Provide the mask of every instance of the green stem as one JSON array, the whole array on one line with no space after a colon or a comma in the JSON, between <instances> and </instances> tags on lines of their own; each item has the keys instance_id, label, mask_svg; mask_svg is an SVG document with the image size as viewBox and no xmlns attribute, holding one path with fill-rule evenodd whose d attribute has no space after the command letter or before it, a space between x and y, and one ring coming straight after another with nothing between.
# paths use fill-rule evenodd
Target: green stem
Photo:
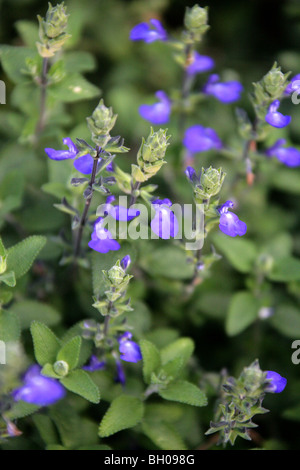
<instances>
[{"instance_id":1,"label":"green stem","mask_svg":"<svg viewBox=\"0 0 300 470\"><path fill-rule=\"evenodd\" d=\"M43 60L42 65L42 71L40 81L40 87L41 91L40 96L40 105L39 118L36 126L35 135L36 141L43 130L45 126L46 114L46 95L48 82L47 80L48 58L44 56Z\"/></svg>"},{"instance_id":2,"label":"green stem","mask_svg":"<svg viewBox=\"0 0 300 470\"><path fill-rule=\"evenodd\" d=\"M79 226L75 243L74 251L74 255L75 259L80 255L82 238L84 226L86 225L88 213L92 199L93 195L93 185L94 185L97 172L97 168L98 164L99 156L100 151L98 150L97 156L94 160L93 163L93 167L91 177L89 184L90 190L91 188L91 193L90 195L86 200L85 206L80 220Z\"/></svg>"}]
</instances>

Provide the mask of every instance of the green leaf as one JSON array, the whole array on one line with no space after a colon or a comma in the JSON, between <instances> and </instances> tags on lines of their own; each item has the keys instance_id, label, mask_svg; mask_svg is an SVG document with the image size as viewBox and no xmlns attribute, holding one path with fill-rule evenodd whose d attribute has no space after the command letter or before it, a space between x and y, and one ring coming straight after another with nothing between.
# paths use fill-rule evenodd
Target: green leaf
<instances>
[{"instance_id":1,"label":"green leaf","mask_svg":"<svg viewBox=\"0 0 300 470\"><path fill-rule=\"evenodd\" d=\"M92 353L93 341L85 339L82 339L82 343L81 345L79 358L78 362L77 367L82 367L87 361L90 357ZM79 322L71 327L65 334L62 338L62 344L66 344L70 339L75 337L76 336L81 336L83 330L82 329L82 323L84 322Z\"/></svg>"},{"instance_id":2,"label":"green leaf","mask_svg":"<svg viewBox=\"0 0 300 470\"><path fill-rule=\"evenodd\" d=\"M20 333L20 326L18 318L15 314L1 309L0 314L0 340L6 342L12 341L16 341L19 339Z\"/></svg>"},{"instance_id":3,"label":"green leaf","mask_svg":"<svg viewBox=\"0 0 300 470\"><path fill-rule=\"evenodd\" d=\"M61 376L60 376L55 372L52 364L47 363L47 364L44 365L42 369L41 374L45 376L57 379L61 379Z\"/></svg>"},{"instance_id":4,"label":"green leaf","mask_svg":"<svg viewBox=\"0 0 300 470\"><path fill-rule=\"evenodd\" d=\"M47 326L39 322L33 321L30 328L33 341L34 349L35 356L38 363L42 366L46 364L55 362L57 354L60 348L60 342L54 334Z\"/></svg>"},{"instance_id":5,"label":"green leaf","mask_svg":"<svg viewBox=\"0 0 300 470\"><path fill-rule=\"evenodd\" d=\"M14 83L18 83L24 81L28 81L28 75L23 74L23 70L27 70L26 63L26 58L34 58L38 55L36 50L31 48L16 46L18 47L7 45L0 45L0 58L3 68L5 72L8 76Z\"/></svg>"},{"instance_id":6,"label":"green leaf","mask_svg":"<svg viewBox=\"0 0 300 470\"><path fill-rule=\"evenodd\" d=\"M160 373L166 376L170 379L173 379L177 377L182 369L184 364L184 360L182 357L178 356L177 357L166 363L161 369Z\"/></svg>"},{"instance_id":7,"label":"green leaf","mask_svg":"<svg viewBox=\"0 0 300 470\"><path fill-rule=\"evenodd\" d=\"M57 182L47 182L49 183L45 183L42 187L42 190L46 193L58 198L59 199L67 198L70 194L70 190L63 183Z\"/></svg>"},{"instance_id":8,"label":"green leaf","mask_svg":"<svg viewBox=\"0 0 300 470\"><path fill-rule=\"evenodd\" d=\"M276 260L274 260L274 264L272 270L268 276L270 280L278 282L288 282L293 281L300 280L300 260L291 256L287 256Z\"/></svg>"},{"instance_id":9,"label":"green leaf","mask_svg":"<svg viewBox=\"0 0 300 470\"><path fill-rule=\"evenodd\" d=\"M100 399L100 394L99 390L97 386L90 377L86 371L78 369L71 372L68 376L61 379L61 383L70 391L80 396L93 403L99 403Z\"/></svg>"},{"instance_id":10,"label":"green leaf","mask_svg":"<svg viewBox=\"0 0 300 470\"><path fill-rule=\"evenodd\" d=\"M50 327L56 325L60 322L60 315L54 307L45 303L32 300L22 300L17 302L11 307L11 311L17 315L19 319L20 323L22 329L26 329L30 327L31 323L35 320L41 322Z\"/></svg>"},{"instance_id":11,"label":"green leaf","mask_svg":"<svg viewBox=\"0 0 300 470\"><path fill-rule=\"evenodd\" d=\"M226 332L229 336L233 336L241 332L254 322L257 317L259 308L258 303L256 299L251 293L246 291L242 291L235 294L232 298L229 307L228 314L226 320L225 328Z\"/></svg>"},{"instance_id":12,"label":"green leaf","mask_svg":"<svg viewBox=\"0 0 300 470\"><path fill-rule=\"evenodd\" d=\"M162 364L164 365L178 357L182 358L182 364L185 365L188 361L192 355L195 347L193 340L187 337L185 338L180 338L162 349L161 352Z\"/></svg>"},{"instance_id":13,"label":"green leaf","mask_svg":"<svg viewBox=\"0 0 300 470\"><path fill-rule=\"evenodd\" d=\"M141 261L143 269L149 273L154 277L166 277L166 278L179 280L190 279L193 275L193 266L187 262L187 257L185 251L179 248L173 247L169 247L165 248L159 248L148 253Z\"/></svg>"},{"instance_id":14,"label":"green leaf","mask_svg":"<svg viewBox=\"0 0 300 470\"><path fill-rule=\"evenodd\" d=\"M9 271L7 272L6 272L1 275L0 276L0 282L2 282L9 286L10 287L15 287L16 283L16 279L15 274L13 271Z\"/></svg>"},{"instance_id":15,"label":"green leaf","mask_svg":"<svg viewBox=\"0 0 300 470\"><path fill-rule=\"evenodd\" d=\"M35 259L39 253L46 243L47 239L43 236L30 236L22 241L16 245L12 247L7 250L7 271L14 271L16 279L22 277L29 270Z\"/></svg>"},{"instance_id":16,"label":"green leaf","mask_svg":"<svg viewBox=\"0 0 300 470\"><path fill-rule=\"evenodd\" d=\"M167 424L161 421L148 419L148 420L143 421L142 426L143 433L159 448L163 450L187 450L187 447L178 433L169 423Z\"/></svg>"},{"instance_id":17,"label":"green leaf","mask_svg":"<svg viewBox=\"0 0 300 470\"><path fill-rule=\"evenodd\" d=\"M32 417L33 422L45 444L49 445L58 443L58 437L54 424L50 418L49 416L41 414L37 414Z\"/></svg>"},{"instance_id":18,"label":"green leaf","mask_svg":"<svg viewBox=\"0 0 300 470\"><path fill-rule=\"evenodd\" d=\"M69 404L65 399L64 401L60 401L49 408L49 414L51 418L54 422L58 430L61 441L64 447L71 448L79 446L82 442L82 437L81 420L78 413L73 405Z\"/></svg>"},{"instance_id":19,"label":"green leaf","mask_svg":"<svg viewBox=\"0 0 300 470\"><path fill-rule=\"evenodd\" d=\"M246 273L250 272L252 270L257 254L256 248L254 244L250 241L245 239L236 238L232 238L223 234L218 234L213 237L213 242L217 249L223 253L234 268L241 272Z\"/></svg>"},{"instance_id":20,"label":"green leaf","mask_svg":"<svg viewBox=\"0 0 300 470\"><path fill-rule=\"evenodd\" d=\"M65 361L69 366L70 370L74 369L77 366L79 358L81 346L82 341L80 336L75 336L75 337L71 339L65 344L63 346L58 353L57 358L58 361Z\"/></svg>"},{"instance_id":21,"label":"green leaf","mask_svg":"<svg viewBox=\"0 0 300 470\"><path fill-rule=\"evenodd\" d=\"M48 88L49 95L56 100L66 103L70 103L78 101L87 99L91 99L99 96L100 92L99 88L89 82L80 74L73 73L68 75L56 84L50 85Z\"/></svg>"},{"instance_id":22,"label":"green leaf","mask_svg":"<svg viewBox=\"0 0 300 470\"><path fill-rule=\"evenodd\" d=\"M207 405L207 399L205 393L201 390L195 385L186 381L176 381L178 382L173 382L167 385L166 388L159 391L159 395L163 398L167 400L179 402L188 404L194 406L202 407Z\"/></svg>"},{"instance_id":23,"label":"green leaf","mask_svg":"<svg viewBox=\"0 0 300 470\"><path fill-rule=\"evenodd\" d=\"M140 340L140 344L143 360L143 371L144 379L147 384L151 384L151 377L152 373L157 371L161 364L160 354L158 350L154 344L147 340Z\"/></svg>"},{"instance_id":24,"label":"green leaf","mask_svg":"<svg viewBox=\"0 0 300 470\"><path fill-rule=\"evenodd\" d=\"M36 412L40 407L33 404L28 403L21 400L19 401L14 403L12 407L9 411L5 412L5 417L11 420L12 420L25 417L30 415Z\"/></svg>"},{"instance_id":25,"label":"green leaf","mask_svg":"<svg viewBox=\"0 0 300 470\"><path fill-rule=\"evenodd\" d=\"M67 74L73 73L84 72L88 72L94 70L96 67L96 62L94 57L91 53L84 51L77 50L73 52L69 52L64 55L64 59L65 70Z\"/></svg>"},{"instance_id":26,"label":"green leaf","mask_svg":"<svg viewBox=\"0 0 300 470\"><path fill-rule=\"evenodd\" d=\"M299 308L295 307L296 306L285 304L287 305L281 305L275 309L274 315L269 319L269 323L278 331L285 336L291 338L298 338L300 335L300 313Z\"/></svg>"},{"instance_id":27,"label":"green leaf","mask_svg":"<svg viewBox=\"0 0 300 470\"><path fill-rule=\"evenodd\" d=\"M105 414L100 424L99 431L99 437L107 437L120 431L126 429L131 428L138 424L142 420L144 412L144 405L138 398L130 396L125 395L121 395L113 400L109 408Z\"/></svg>"}]
</instances>

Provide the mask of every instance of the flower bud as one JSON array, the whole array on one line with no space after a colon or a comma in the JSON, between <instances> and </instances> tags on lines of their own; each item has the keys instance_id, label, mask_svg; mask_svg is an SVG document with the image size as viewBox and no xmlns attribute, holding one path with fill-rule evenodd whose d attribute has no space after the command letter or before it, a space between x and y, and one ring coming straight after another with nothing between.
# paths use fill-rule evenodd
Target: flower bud
<instances>
[{"instance_id":1,"label":"flower bud","mask_svg":"<svg viewBox=\"0 0 300 470\"><path fill-rule=\"evenodd\" d=\"M63 1L63 3L59 4L54 7L49 3L48 11L47 11L45 19L41 19L41 21L39 16L40 23L40 27L42 27L44 33L47 37L52 39L57 37L65 32L67 26L68 16L70 16L66 14L66 10L65 6Z\"/></svg>"},{"instance_id":2,"label":"flower bud","mask_svg":"<svg viewBox=\"0 0 300 470\"><path fill-rule=\"evenodd\" d=\"M202 193L208 198L217 195L220 191L226 175L221 168L218 170L212 167L210 167L207 169L202 168L202 172L200 180L200 185L202 189Z\"/></svg>"},{"instance_id":3,"label":"flower bud","mask_svg":"<svg viewBox=\"0 0 300 470\"><path fill-rule=\"evenodd\" d=\"M61 48L70 35L65 32L67 27L68 17L64 3L59 4L54 7L49 3L48 11L47 11L45 19L38 15L39 27L39 35L41 42L37 43L38 53L43 57L50 57Z\"/></svg>"},{"instance_id":4,"label":"flower bud","mask_svg":"<svg viewBox=\"0 0 300 470\"><path fill-rule=\"evenodd\" d=\"M66 361L61 360L60 361L56 361L53 366L53 369L56 374L63 377L67 375L69 371L69 366Z\"/></svg>"},{"instance_id":5,"label":"flower bud","mask_svg":"<svg viewBox=\"0 0 300 470\"><path fill-rule=\"evenodd\" d=\"M88 126L92 134L94 142L98 143L99 137L102 136L109 136L110 131L114 126L118 115L114 115L112 108L107 108L104 104L103 100L101 99L98 105L93 112L91 116L87 118ZM101 137L99 143L103 146Z\"/></svg>"},{"instance_id":6,"label":"flower bud","mask_svg":"<svg viewBox=\"0 0 300 470\"><path fill-rule=\"evenodd\" d=\"M163 160L167 149L169 136L166 135L167 131L161 129L155 133L151 127L151 131L147 139L143 139L141 146L138 152L137 159L138 165L132 165L132 175L136 181L140 182L144 182L152 176L156 174L162 166L162 165L167 163Z\"/></svg>"},{"instance_id":7,"label":"flower bud","mask_svg":"<svg viewBox=\"0 0 300 470\"><path fill-rule=\"evenodd\" d=\"M122 267L117 264L113 266L107 273L108 278L113 285L117 286L123 282L125 276L125 272Z\"/></svg>"},{"instance_id":8,"label":"flower bud","mask_svg":"<svg viewBox=\"0 0 300 470\"><path fill-rule=\"evenodd\" d=\"M191 8L187 8L184 19L184 24L188 31L193 34L198 36L203 34L207 30L209 26L207 25L208 19L208 12L207 8L203 8L196 4Z\"/></svg>"}]
</instances>

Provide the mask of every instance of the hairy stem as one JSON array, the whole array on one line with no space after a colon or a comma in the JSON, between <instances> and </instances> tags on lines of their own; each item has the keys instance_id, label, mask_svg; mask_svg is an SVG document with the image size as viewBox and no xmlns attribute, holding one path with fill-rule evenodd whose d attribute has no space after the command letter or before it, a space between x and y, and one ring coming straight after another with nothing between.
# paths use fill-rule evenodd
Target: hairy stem
<instances>
[{"instance_id":1,"label":"hairy stem","mask_svg":"<svg viewBox=\"0 0 300 470\"><path fill-rule=\"evenodd\" d=\"M40 96L40 105L39 118L36 127L35 133L35 137L37 140L40 134L43 130L45 126L46 114L46 99L47 87L48 83L47 80L48 58L44 56L42 64L42 71L40 79L40 87L41 91Z\"/></svg>"},{"instance_id":2,"label":"hairy stem","mask_svg":"<svg viewBox=\"0 0 300 470\"><path fill-rule=\"evenodd\" d=\"M180 136L182 136L184 131L186 118L186 109L185 111L186 102L189 96L193 82L194 78L193 76L187 73L187 66L189 65L190 61L193 51L193 44L188 44L185 49L185 59L186 61L181 90L182 108L181 112L180 112L178 125L179 131Z\"/></svg>"},{"instance_id":3,"label":"hairy stem","mask_svg":"<svg viewBox=\"0 0 300 470\"><path fill-rule=\"evenodd\" d=\"M93 186L95 182L95 178L96 176L99 157L99 152L98 150L97 157L94 159L93 166L91 177L89 184L90 190L91 188L91 193L87 199L86 200L85 206L80 220L79 227L77 233L74 250L74 255L75 259L80 255L82 238L84 226L86 225L88 213L92 199L93 195Z\"/></svg>"},{"instance_id":4,"label":"hairy stem","mask_svg":"<svg viewBox=\"0 0 300 470\"><path fill-rule=\"evenodd\" d=\"M134 193L139 190L141 183L139 182L135 182L137 183L132 184L132 189L130 201L129 206L131 206L136 203L137 197L138 196Z\"/></svg>"}]
</instances>

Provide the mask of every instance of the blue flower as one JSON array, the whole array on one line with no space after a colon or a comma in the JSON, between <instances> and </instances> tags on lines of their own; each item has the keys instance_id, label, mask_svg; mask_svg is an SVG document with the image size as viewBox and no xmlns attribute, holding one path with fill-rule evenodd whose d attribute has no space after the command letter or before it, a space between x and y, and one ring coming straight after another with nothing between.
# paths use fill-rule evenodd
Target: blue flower
<instances>
[{"instance_id":1,"label":"blue flower","mask_svg":"<svg viewBox=\"0 0 300 470\"><path fill-rule=\"evenodd\" d=\"M134 41L141 40L147 43L150 43L159 40L166 41L168 37L166 31L163 27L160 21L156 19L150 19L149 23L144 22L137 25L131 30L130 35L130 39Z\"/></svg>"},{"instance_id":2,"label":"blue flower","mask_svg":"<svg viewBox=\"0 0 300 470\"><path fill-rule=\"evenodd\" d=\"M121 267L122 267L125 272L131 263L131 259L130 255L126 255L121 261Z\"/></svg>"},{"instance_id":3,"label":"blue flower","mask_svg":"<svg viewBox=\"0 0 300 470\"><path fill-rule=\"evenodd\" d=\"M297 74L291 79L289 84L287 86L284 93L287 95L288 95L294 92L295 91L300 91L300 74Z\"/></svg>"},{"instance_id":4,"label":"blue flower","mask_svg":"<svg viewBox=\"0 0 300 470\"><path fill-rule=\"evenodd\" d=\"M265 117L265 121L272 126L278 128L282 128L287 126L291 121L291 116L286 116L281 113L277 111L280 105L280 101L279 100L275 100L269 107L268 112Z\"/></svg>"},{"instance_id":5,"label":"blue flower","mask_svg":"<svg viewBox=\"0 0 300 470\"><path fill-rule=\"evenodd\" d=\"M234 102L240 99L240 95L243 90L243 86L237 81L219 82L219 77L216 73L210 76L208 81L204 87L203 92L208 95L212 95L220 101L226 104Z\"/></svg>"},{"instance_id":6,"label":"blue flower","mask_svg":"<svg viewBox=\"0 0 300 470\"><path fill-rule=\"evenodd\" d=\"M217 149L222 148L222 143L216 132L210 128L206 128L200 125L195 125L186 129L183 141L184 146L191 152L194 153L206 151L213 149Z\"/></svg>"},{"instance_id":7,"label":"blue flower","mask_svg":"<svg viewBox=\"0 0 300 470\"><path fill-rule=\"evenodd\" d=\"M132 335L130 332L126 332L118 339L119 345L119 350L121 354L120 357L123 361L136 363L142 359L142 356L140 348L138 344L133 341L131 341Z\"/></svg>"},{"instance_id":8,"label":"blue flower","mask_svg":"<svg viewBox=\"0 0 300 470\"><path fill-rule=\"evenodd\" d=\"M163 91L159 91L155 94L159 101L159 102L152 105L145 104L140 106L139 111L140 115L145 119L154 124L164 124L168 122L170 117L171 109L171 102L167 95Z\"/></svg>"},{"instance_id":9,"label":"blue flower","mask_svg":"<svg viewBox=\"0 0 300 470\"><path fill-rule=\"evenodd\" d=\"M266 379L271 382L267 385L266 390L267 392L276 393L281 393L284 389L285 388L287 383L287 379L283 377L279 374L277 372L271 371L266 371Z\"/></svg>"},{"instance_id":10,"label":"blue flower","mask_svg":"<svg viewBox=\"0 0 300 470\"><path fill-rule=\"evenodd\" d=\"M201 73L206 72L214 68L215 64L214 60L211 57L207 56L201 55L196 51L194 51L191 63L190 64L186 69L187 74L190 75L194 75L198 73Z\"/></svg>"},{"instance_id":11,"label":"blue flower","mask_svg":"<svg viewBox=\"0 0 300 470\"><path fill-rule=\"evenodd\" d=\"M119 205L113 206L111 203L115 201L115 197L112 195L107 197L106 202L104 208L104 215L109 215L115 219L115 220L122 221L130 221L139 215L140 215L140 211L136 209L132 208L127 208L123 206Z\"/></svg>"},{"instance_id":12,"label":"blue flower","mask_svg":"<svg viewBox=\"0 0 300 470\"><path fill-rule=\"evenodd\" d=\"M164 239L168 239L177 235L179 228L177 219L175 215L171 210L172 203L169 199L165 199L161 200L158 199L151 202L155 210L155 215L151 222L151 228L154 233L160 238Z\"/></svg>"},{"instance_id":13,"label":"blue flower","mask_svg":"<svg viewBox=\"0 0 300 470\"><path fill-rule=\"evenodd\" d=\"M87 244L92 249L101 253L107 253L110 251L116 251L120 249L120 245L117 241L113 239L111 232L106 228L104 228L103 223L104 218L98 218L94 225L94 229L91 236L91 241Z\"/></svg>"},{"instance_id":14,"label":"blue flower","mask_svg":"<svg viewBox=\"0 0 300 470\"><path fill-rule=\"evenodd\" d=\"M58 380L41 375L41 367L37 365L34 365L29 368L24 377L24 384L19 388L14 390L12 394L15 401L21 400L39 406L49 406L62 399L66 393L64 388Z\"/></svg>"},{"instance_id":15,"label":"blue flower","mask_svg":"<svg viewBox=\"0 0 300 470\"><path fill-rule=\"evenodd\" d=\"M124 370L122 365L120 361L118 360L116 360L116 365L117 373L116 382L122 383L120 384L123 386L124 386L126 382L126 378Z\"/></svg>"},{"instance_id":16,"label":"blue flower","mask_svg":"<svg viewBox=\"0 0 300 470\"><path fill-rule=\"evenodd\" d=\"M247 225L239 219L237 215L227 210L235 205L232 201L225 201L227 202L217 208L220 215L219 226L220 230L227 235L234 237L238 235L242 236L246 233L247 229Z\"/></svg>"},{"instance_id":17,"label":"blue flower","mask_svg":"<svg viewBox=\"0 0 300 470\"><path fill-rule=\"evenodd\" d=\"M84 370L91 372L98 371L96 370L101 370L105 369L106 363L105 361L100 361L96 355L92 355L88 364L89 365L84 366L83 369Z\"/></svg>"},{"instance_id":18,"label":"blue flower","mask_svg":"<svg viewBox=\"0 0 300 470\"><path fill-rule=\"evenodd\" d=\"M286 143L286 139L280 139L275 142L275 144L266 151L267 156L276 157L279 161L287 166L291 167L295 167L300 166L300 152L298 149L291 147L283 147Z\"/></svg>"},{"instance_id":19,"label":"blue flower","mask_svg":"<svg viewBox=\"0 0 300 470\"><path fill-rule=\"evenodd\" d=\"M74 158L78 155L78 150L76 146L71 139L68 137L63 139L63 144L67 146L70 150L57 150L50 148L45 148L45 152L50 159L57 160L75 159L74 164L75 169L84 174L89 174L92 172L93 164L94 160L90 154L87 154L76 159Z\"/></svg>"}]
</instances>

